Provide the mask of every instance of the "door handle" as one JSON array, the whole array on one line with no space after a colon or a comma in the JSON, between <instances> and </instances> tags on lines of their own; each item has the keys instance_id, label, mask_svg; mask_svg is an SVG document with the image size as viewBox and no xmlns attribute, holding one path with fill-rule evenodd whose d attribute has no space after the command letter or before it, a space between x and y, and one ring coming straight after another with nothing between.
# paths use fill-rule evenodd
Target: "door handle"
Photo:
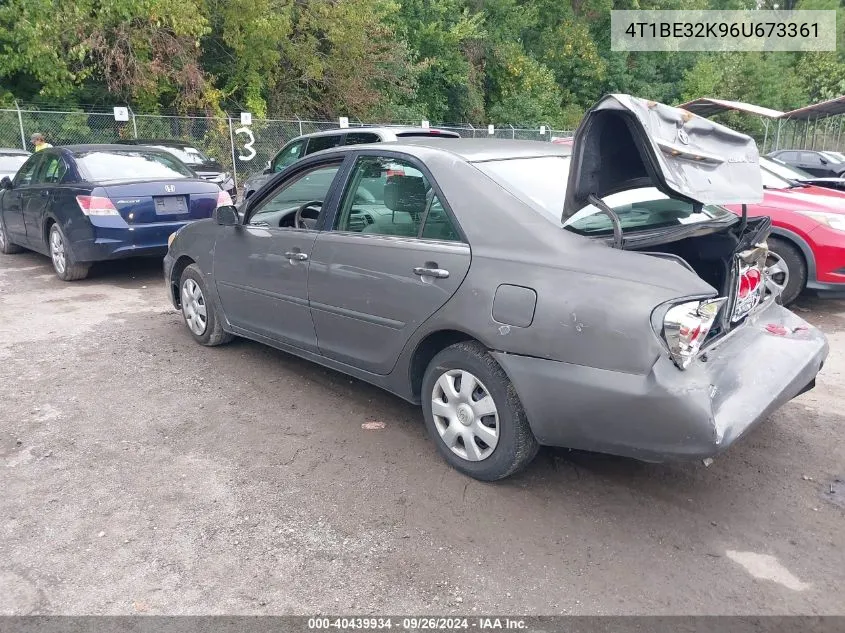
<instances>
[{"instance_id":1,"label":"door handle","mask_svg":"<svg viewBox=\"0 0 845 633\"><path fill-rule=\"evenodd\" d=\"M431 277L440 279L444 279L449 277L449 271L444 269L437 268L415 267L412 272L416 275L426 277Z\"/></svg>"},{"instance_id":2,"label":"door handle","mask_svg":"<svg viewBox=\"0 0 845 633\"><path fill-rule=\"evenodd\" d=\"M300 261L304 261L308 260L308 256L306 253L289 251L284 254L287 259L291 260Z\"/></svg>"}]
</instances>

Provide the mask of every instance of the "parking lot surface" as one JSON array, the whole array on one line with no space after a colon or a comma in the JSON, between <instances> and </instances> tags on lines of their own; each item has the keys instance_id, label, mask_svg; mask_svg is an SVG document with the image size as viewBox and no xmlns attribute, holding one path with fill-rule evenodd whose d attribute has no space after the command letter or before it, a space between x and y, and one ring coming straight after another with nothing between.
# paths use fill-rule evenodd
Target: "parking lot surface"
<instances>
[{"instance_id":1,"label":"parking lot surface","mask_svg":"<svg viewBox=\"0 0 845 633\"><path fill-rule=\"evenodd\" d=\"M717 614L842 614L845 564L845 301L802 299L796 311L828 333L832 352L814 390L795 399L713 463L651 464L587 453L544 449L526 472L492 485L461 476L441 461L425 433L420 410L375 388L269 348L242 340L212 350L195 344L165 297L158 261L131 261L96 266L87 280L65 284L54 277L48 258L28 253L0 258L0 450L2 538L0 542L0 614L306 614L310 613Z\"/></svg>"}]
</instances>

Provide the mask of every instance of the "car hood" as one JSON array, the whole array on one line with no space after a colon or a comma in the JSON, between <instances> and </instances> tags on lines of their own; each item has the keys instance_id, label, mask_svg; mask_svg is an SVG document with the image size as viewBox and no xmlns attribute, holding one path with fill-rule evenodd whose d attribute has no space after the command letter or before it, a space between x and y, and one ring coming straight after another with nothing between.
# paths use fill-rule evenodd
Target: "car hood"
<instances>
[{"instance_id":1,"label":"car hood","mask_svg":"<svg viewBox=\"0 0 845 633\"><path fill-rule=\"evenodd\" d=\"M761 206L787 210L814 211L845 214L845 194L822 188L813 186L790 189L769 189L765 191L764 198Z\"/></svg>"},{"instance_id":2,"label":"car hood","mask_svg":"<svg viewBox=\"0 0 845 633\"><path fill-rule=\"evenodd\" d=\"M600 198L623 190L653 186L669 197L702 204L754 203L762 201L763 191L757 145L751 137L678 108L622 94L613 94L603 98L586 113L575 134L567 189L562 216L563 222L589 204L588 198L591 194Z\"/></svg>"}]
</instances>

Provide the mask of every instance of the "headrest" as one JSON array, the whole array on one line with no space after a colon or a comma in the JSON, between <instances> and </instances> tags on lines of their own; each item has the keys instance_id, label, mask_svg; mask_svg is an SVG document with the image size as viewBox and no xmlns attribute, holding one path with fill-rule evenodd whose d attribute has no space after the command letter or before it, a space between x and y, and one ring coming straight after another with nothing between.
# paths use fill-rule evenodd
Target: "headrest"
<instances>
[{"instance_id":1,"label":"headrest","mask_svg":"<svg viewBox=\"0 0 845 633\"><path fill-rule=\"evenodd\" d=\"M394 175L388 178L384 188L384 204L394 212L405 212L411 214L422 214L425 209L426 200L424 179L419 176Z\"/></svg>"}]
</instances>

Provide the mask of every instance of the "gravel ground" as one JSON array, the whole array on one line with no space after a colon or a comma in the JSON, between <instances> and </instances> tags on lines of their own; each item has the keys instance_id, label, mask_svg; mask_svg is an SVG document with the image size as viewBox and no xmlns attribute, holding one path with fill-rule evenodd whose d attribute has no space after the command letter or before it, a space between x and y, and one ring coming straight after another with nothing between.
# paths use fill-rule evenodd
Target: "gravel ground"
<instances>
[{"instance_id":1,"label":"gravel ground","mask_svg":"<svg viewBox=\"0 0 845 633\"><path fill-rule=\"evenodd\" d=\"M796 310L828 333L833 351L815 390L797 398L708 467L700 463L654 465L582 452L543 450L528 471L498 484L484 484L459 475L440 460L425 434L418 409L365 384L249 341L207 350L194 343L165 298L158 262L133 261L94 268L89 280L65 284L54 277L47 259L30 253L0 258L0 469L2 476L0 560L0 614L305 614L319 612L368 613L671 614L843 614L842 588L845 583L845 392L840 388L845 361L845 301L802 300ZM384 422L384 429L365 430L362 423Z\"/></svg>"}]
</instances>

